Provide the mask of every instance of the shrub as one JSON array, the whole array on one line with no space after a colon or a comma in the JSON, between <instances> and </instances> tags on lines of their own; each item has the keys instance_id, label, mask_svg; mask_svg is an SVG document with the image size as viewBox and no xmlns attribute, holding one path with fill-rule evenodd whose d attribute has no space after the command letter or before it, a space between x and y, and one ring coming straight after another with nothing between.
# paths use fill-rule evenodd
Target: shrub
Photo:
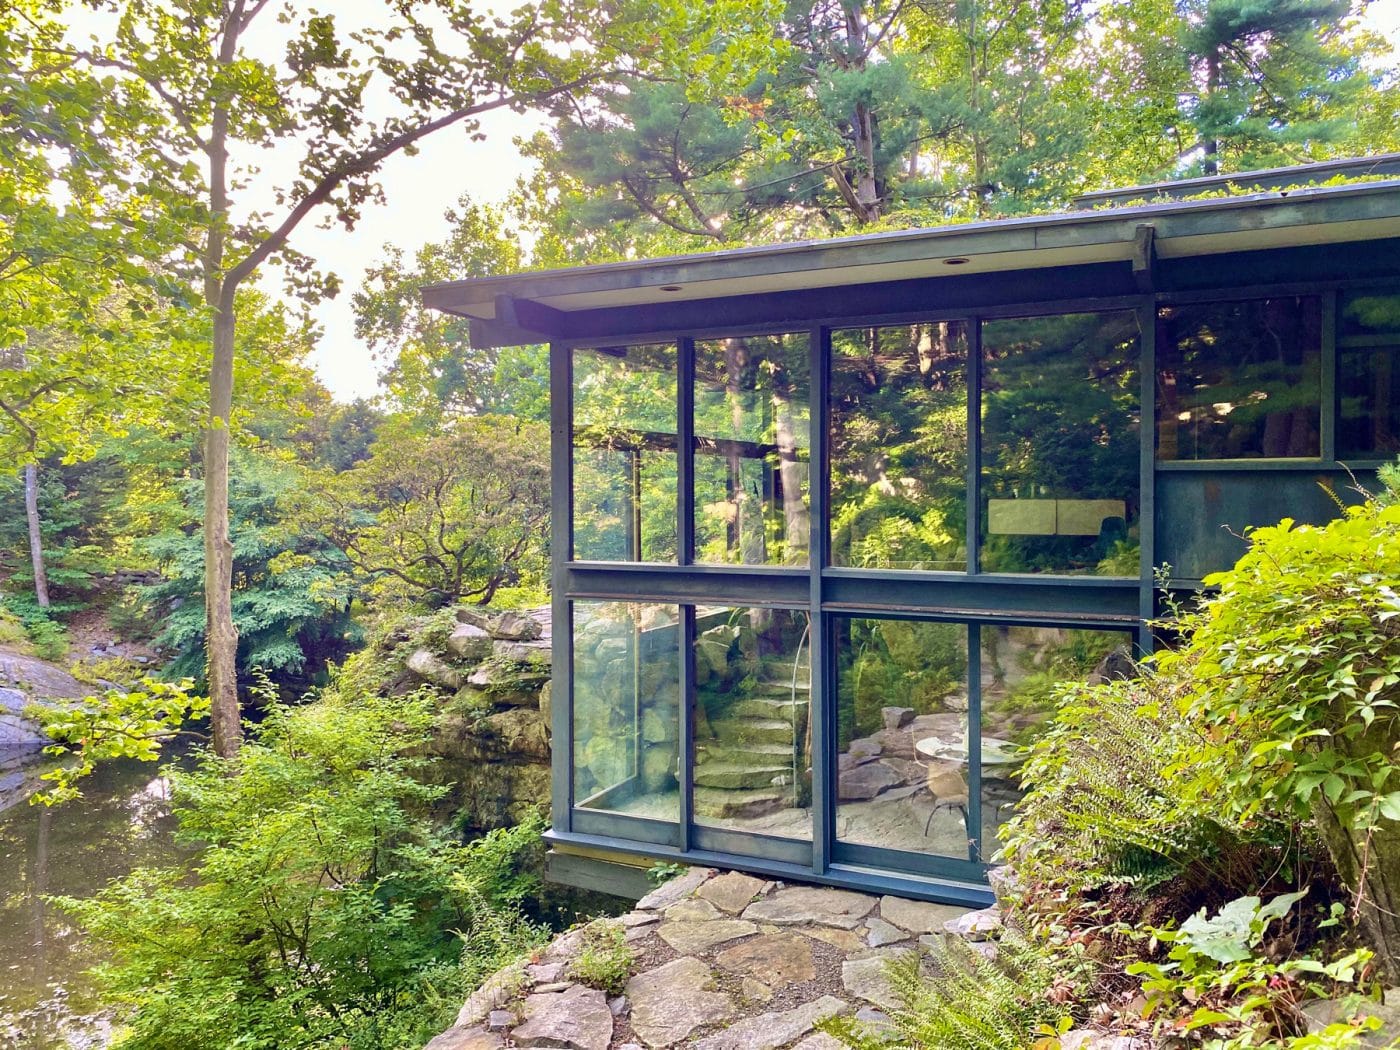
<instances>
[{"instance_id":1,"label":"shrub","mask_svg":"<svg viewBox=\"0 0 1400 1050\"><path fill-rule=\"evenodd\" d=\"M26 628L33 653L40 659L57 663L66 657L68 650L67 630L64 626L52 620L44 618L37 618L27 623Z\"/></svg>"},{"instance_id":2,"label":"shrub","mask_svg":"<svg viewBox=\"0 0 1400 1050\"><path fill-rule=\"evenodd\" d=\"M581 929L581 949L569 968L570 976L584 984L612 995L620 995L630 975L636 956L625 940L625 931L621 924L606 920L597 920Z\"/></svg>"},{"instance_id":3,"label":"shrub","mask_svg":"<svg viewBox=\"0 0 1400 1050\"><path fill-rule=\"evenodd\" d=\"M1400 978L1400 757L1394 745L1400 737L1400 508L1389 491L1322 527L1284 523L1250 532L1251 547L1234 568L1205 580L1220 590L1183 622L1184 645L1160 658L1162 673L1181 683L1181 705L1212 745L1186 770L1197 798L1243 826L1280 814L1313 821L1355 901L1362 927L1391 979Z\"/></svg>"},{"instance_id":4,"label":"shrub","mask_svg":"<svg viewBox=\"0 0 1400 1050\"><path fill-rule=\"evenodd\" d=\"M912 1050L1019 1050L1032 1044L1038 1034L1065 1032L1073 1022L1064 1003L1073 999L1077 983L1088 978L1088 968L1051 950L1048 945L1008 929L999 941L997 957L989 959L959 939L950 938L932 952L933 977L924 979L917 954L911 952L888 963L889 982L901 1006L889 1013L889 1032L875 1035L850 1018L836 1018L821 1027L859 1050L885 1050L891 1045Z\"/></svg>"},{"instance_id":5,"label":"shrub","mask_svg":"<svg viewBox=\"0 0 1400 1050\"><path fill-rule=\"evenodd\" d=\"M84 924L101 959L98 974L109 1000L130 1008L125 1045L140 1050L228 1047L231 1032L249 1050L286 1047L361 1048L416 1045L451 1023L452 1012L479 978L539 942L544 932L520 918L513 905L532 891L514 858L538 839L538 828L511 829L464 848L444 838L420 815L439 792L414 779L420 760L408 756L425 741L433 715L427 699L381 700L333 695L292 711L274 705L233 764L205 755L193 771L167 770L182 838L203 848L192 875L182 869L138 870L88 901L64 900L60 905Z\"/></svg>"}]
</instances>

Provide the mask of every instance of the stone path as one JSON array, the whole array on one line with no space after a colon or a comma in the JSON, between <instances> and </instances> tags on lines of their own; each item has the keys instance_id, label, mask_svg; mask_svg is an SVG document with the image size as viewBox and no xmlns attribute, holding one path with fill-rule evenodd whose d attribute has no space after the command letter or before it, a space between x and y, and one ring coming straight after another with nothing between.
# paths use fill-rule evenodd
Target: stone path
<instances>
[{"instance_id":1,"label":"stone path","mask_svg":"<svg viewBox=\"0 0 1400 1050\"><path fill-rule=\"evenodd\" d=\"M570 979L569 966L583 939L578 931L560 936L532 961L511 966L489 979L463 1007L455 1027L434 1039L425 1050L494 1050L505 1047L550 1047L568 1050L655 1050L690 1046L700 1050L835 1050L839 1042L814 1030L827 1017L850 1013L877 1023L894 1004L884 968L889 958L926 948L933 939L961 930L983 932L1000 923L995 907L976 914L962 908L825 888L777 883L738 873L692 868L643 898L631 912L615 920L636 952L636 963L623 995L611 998Z\"/></svg>"}]
</instances>

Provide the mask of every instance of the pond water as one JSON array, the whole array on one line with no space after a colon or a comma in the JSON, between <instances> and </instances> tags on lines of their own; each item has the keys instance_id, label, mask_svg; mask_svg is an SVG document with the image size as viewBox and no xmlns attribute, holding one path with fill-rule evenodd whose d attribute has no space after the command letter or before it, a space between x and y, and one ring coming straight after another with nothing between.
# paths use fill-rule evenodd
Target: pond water
<instances>
[{"instance_id":1,"label":"pond water","mask_svg":"<svg viewBox=\"0 0 1400 1050\"><path fill-rule=\"evenodd\" d=\"M166 784L152 763L107 764L83 783L83 798L52 808L28 804L27 798L40 784L38 777L44 768L42 755L0 753L0 1047L4 1050L93 1050L107 1045L112 1020L103 1014L85 971L98 960L70 919L44 899L52 895L86 898L135 867L162 865L185 860L190 854L175 845Z\"/></svg>"}]
</instances>

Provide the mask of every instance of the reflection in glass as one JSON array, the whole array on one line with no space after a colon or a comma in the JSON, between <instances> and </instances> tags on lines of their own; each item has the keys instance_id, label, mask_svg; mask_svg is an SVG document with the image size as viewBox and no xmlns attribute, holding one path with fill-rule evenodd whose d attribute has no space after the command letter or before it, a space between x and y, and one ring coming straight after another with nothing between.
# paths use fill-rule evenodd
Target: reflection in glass
<instances>
[{"instance_id":1,"label":"reflection in glass","mask_svg":"<svg viewBox=\"0 0 1400 1050\"><path fill-rule=\"evenodd\" d=\"M679 820L678 766L680 663L679 609L673 605L580 601L573 604L573 805L671 821Z\"/></svg>"},{"instance_id":2,"label":"reflection in glass","mask_svg":"<svg viewBox=\"0 0 1400 1050\"><path fill-rule=\"evenodd\" d=\"M720 339L696 344L694 425L695 523L696 561L703 563L802 565L807 563L809 540L809 376L808 337L803 334Z\"/></svg>"},{"instance_id":3,"label":"reflection in glass","mask_svg":"<svg viewBox=\"0 0 1400 1050\"><path fill-rule=\"evenodd\" d=\"M1139 330L1135 312L1117 311L986 321L982 327L981 571L1013 573L1080 573L1110 576L1139 575Z\"/></svg>"},{"instance_id":4,"label":"reflection in glass","mask_svg":"<svg viewBox=\"0 0 1400 1050\"><path fill-rule=\"evenodd\" d=\"M1338 384L1337 455L1341 458L1387 458L1400 452L1400 295L1344 294L1340 306L1341 331L1338 350Z\"/></svg>"},{"instance_id":5,"label":"reflection in glass","mask_svg":"<svg viewBox=\"0 0 1400 1050\"><path fill-rule=\"evenodd\" d=\"M836 628L838 739L836 836L844 842L969 859L968 733L967 626L959 624L873 619L837 619Z\"/></svg>"},{"instance_id":6,"label":"reflection in glass","mask_svg":"<svg viewBox=\"0 0 1400 1050\"><path fill-rule=\"evenodd\" d=\"M676 562L677 553L677 524L676 346L670 344L578 350L573 355L573 554L574 560Z\"/></svg>"},{"instance_id":7,"label":"reflection in glass","mask_svg":"<svg viewBox=\"0 0 1400 1050\"><path fill-rule=\"evenodd\" d=\"M1000 828L1010 820L1020 793L1017 774L1024 757L1020 749L1038 739L1056 709L1055 690L1063 682L1100 682L1133 674L1131 635L1122 631L989 625L980 627L980 671L982 814L982 860L990 860L998 849Z\"/></svg>"},{"instance_id":8,"label":"reflection in glass","mask_svg":"<svg viewBox=\"0 0 1400 1050\"><path fill-rule=\"evenodd\" d=\"M811 837L810 640L806 613L779 609L698 607L696 614L694 811L696 823L803 840Z\"/></svg>"},{"instance_id":9,"label":"reflection in glass","mask_svg":"<svg viewBox=\"0 0 1400 1050\"><path fill-rule=\"evenodd\" d=\"M909 326L839 330L831 335L831 562L838 566L966 571L967 374L968 334L966 322L952 321Z\"/></svg>"},{"instance_id":10,"label":"reflection in glass","mask_svg":"<svg viewBox=\"0 0 1400 1050\"><path fill-rule=\"evenodd\" d=\"M1156 350L1157 372L1157 459L1165 461L1274 457L1280 458L1320 456L1321 303L1318 298L1286 296L1265 299L1171 305L1159 308Z\"/></svg>"}]
</instances>

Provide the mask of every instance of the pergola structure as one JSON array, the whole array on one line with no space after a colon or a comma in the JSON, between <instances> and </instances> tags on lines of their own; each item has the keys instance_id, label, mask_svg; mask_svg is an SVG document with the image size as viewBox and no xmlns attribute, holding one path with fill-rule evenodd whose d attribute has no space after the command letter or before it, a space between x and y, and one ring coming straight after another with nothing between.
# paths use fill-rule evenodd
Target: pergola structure
<instances>
[{"instance_id":1,"label":"pergola structure","mask_svg":"<svg viewBox=\"0 0 1400 1050\"><path fill-rule=\"evenodd\" d=\"M1400 444L1400 179L1288 188L1321 173L1400 173L1395 156L1232 180L1269 188L1243 195L1174 200L1171 183L1061 214L460 281L426 289L429 305L470 318L474 346L551 345L554 622L552 872L561 879L617 892L638 886L637 864L682 860L819 883L967 904L986 900L985 873L1015 797L1019 746L1035 738L1053 709L1055 682L1122 674L1133 654L1150 648L1161 588L1194 586L1238 557L1250 525L1327 520ZM1193 196L1224 185L1196 180Z\"/></svg>"}]
</instances>

